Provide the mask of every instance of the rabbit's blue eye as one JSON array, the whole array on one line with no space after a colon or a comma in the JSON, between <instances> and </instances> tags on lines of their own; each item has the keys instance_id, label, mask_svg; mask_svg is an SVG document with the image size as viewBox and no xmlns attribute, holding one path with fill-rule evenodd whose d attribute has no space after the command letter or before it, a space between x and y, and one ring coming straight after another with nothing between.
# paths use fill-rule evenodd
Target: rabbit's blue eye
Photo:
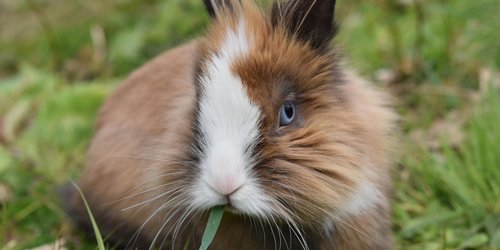
<instances>
[{"instance_id":1,"label":"rabbit's blue eye","mask_svg":"<svg viewBox=\"0 0 500 250\"><path fill-rule=\"evenodd\" d=\"M292 123L295 117L295 106L294 104L290 102L287 102L281 106L279 114L279 126L286 126Z\"/></svg>"}]
</instances>

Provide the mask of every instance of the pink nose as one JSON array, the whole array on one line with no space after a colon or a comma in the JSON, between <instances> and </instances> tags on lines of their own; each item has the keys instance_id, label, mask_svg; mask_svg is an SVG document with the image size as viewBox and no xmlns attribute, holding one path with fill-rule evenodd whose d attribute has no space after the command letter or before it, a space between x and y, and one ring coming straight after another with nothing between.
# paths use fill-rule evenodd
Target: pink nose
<instances>
[{"instance_id":1,"label":"pink nose","mask_svg":"<svg viewBox=\"0 0 500 250\"><path fill-rule=\"evenodd\" d=\"M241 187L243 183L239 182L234 179L228 179L224 181L218 181L216 182L212 185L211 186L216 192L224 196L229 196L234 193Z\"/></svg>"}]
</instances>

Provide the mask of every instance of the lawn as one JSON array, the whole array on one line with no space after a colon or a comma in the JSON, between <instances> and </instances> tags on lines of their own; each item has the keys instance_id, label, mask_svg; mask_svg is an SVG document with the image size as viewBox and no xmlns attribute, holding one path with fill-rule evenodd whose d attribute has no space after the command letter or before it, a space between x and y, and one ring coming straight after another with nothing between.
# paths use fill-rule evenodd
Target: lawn
<instances>
[{"instance_id":1,"label":"lawn","mask_svg":"<svg viewBox=\"0 0 500 250\"><path fill-rule=\"evenodd\" d=\"M355 67L360 73L397 97L396 108L400 115L400 156L393 172L394 180L393 228L398 249L500 249L500 75L500 5L497 0L338 0L337 17L341 30L334 43L343 53L348 65ZM200 0L73 0L0 0L0 245L4 249L24 249L59 243L75 249L95 249L98 241L85 239L72 230L59 205L55 192L58 186L77 176L82 166L96 113L104 99L129 72L161 52L203 34L208 19Z\"/></svg>"}]
</instances>

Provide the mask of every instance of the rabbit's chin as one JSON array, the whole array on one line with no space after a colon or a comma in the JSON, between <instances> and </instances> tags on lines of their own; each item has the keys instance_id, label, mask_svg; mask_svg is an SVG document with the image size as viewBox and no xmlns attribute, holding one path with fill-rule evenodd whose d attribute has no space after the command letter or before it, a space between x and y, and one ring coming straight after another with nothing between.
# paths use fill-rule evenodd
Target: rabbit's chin
<instances>
[{"instance_id":1,"label":"rabbit's chin","mask_svg":"<svg viewBox=\"0 0 500 250\"><path fill-rule=\"evenodd\" d=\"M191 191L191 204L192 206L202 210L207 210L213 207L222 205L226 206L227 210L235 214L248 215L254 217L266 218L275 214L272 204L272 199L265 194L264 190L257 185L254 181L249 180L232 194L225 196L218 193L205 182L201 181L194 186Z\"/></svg>"}]
</instances>

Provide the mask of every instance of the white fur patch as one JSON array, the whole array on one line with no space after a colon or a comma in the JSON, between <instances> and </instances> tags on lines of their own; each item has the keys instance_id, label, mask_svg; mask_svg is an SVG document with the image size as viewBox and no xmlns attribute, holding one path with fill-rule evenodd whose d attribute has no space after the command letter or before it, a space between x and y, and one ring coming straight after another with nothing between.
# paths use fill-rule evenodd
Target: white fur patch
<instances>
[{"instance_id":1,"label":"white fur patch","mask_svg":"<svg viewBox=\"0 0 500 250\"><path fill-rule=\"evenodd\" d=\"M339 222L335 221L342 218L362 215L366 211L372 208L378 204L382 204L386 202L384 197L378 188L370 181L366 179L360 183L353 194L350 198L348 202L344 205L339 213L335 214L337 212L331 212L336 215L325 219L322 225L323 227L323 232L327 235L332 233L334 229L334 224Z\"/></svg>"},{"instance_id":2,"label":"white fur patch","mask_svg":"<svg viewBox=\"0 0 500 250\"><path fill-rule=\"evenodd\" d=\"M378 204L380 204L384 198L384 197L378 188L372 183L368 179L359 184L354 194L343 210L347 212L352 215L358 215Z\"/></svg>"},{"instance_id":3,"label":"white fur patch","mask_svg":"<svg viewBox=\"0 0 500 250\"><path fill-rule=\"evenodd\" d=\"M236 30L229 30L219 52L212 54L207 63L205 75L201 76L200 81L202 91L199 102L199 123L202 136L202 146L205 157L201 159L200 164L201 175L193 190L193 205L202 208L208 208L216 205L225 204L226 199L223 194L231 193L231 204L239 210L246 213L258 215L266 211L270 211L266 196L259 186L258 181L252 177L251 168L254 161L251 154L251 150L259 138L259 131L260 109L249 97L240 77L231 71L231 64L237 59L246 56L250 46L251 39L246 35L244 22L240 22Z\"/></svg>"}]
</instances>

